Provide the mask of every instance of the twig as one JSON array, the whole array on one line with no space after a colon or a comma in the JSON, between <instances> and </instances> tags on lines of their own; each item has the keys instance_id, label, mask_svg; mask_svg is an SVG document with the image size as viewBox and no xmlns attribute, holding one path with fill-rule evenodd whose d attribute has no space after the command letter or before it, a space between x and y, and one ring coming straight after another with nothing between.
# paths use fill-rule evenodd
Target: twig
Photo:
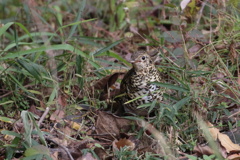
<instances>
[{"instance_id":1,"label":"twig","mask_svg":"<svg viewBox=\"0 0 240 160\"><path fill-rule=\"evenodd\" d=\"M196 27L197 27L199 23L202 16L202 13L205 6L208 1L209 0L206 0L206 1L202 3L202 6L200 10L198 15L199 15L196 23Z\"/></svg>"},{"instance_id":2,"label":"twig","mask_svg":"<svg viewBox=\"0 0 240 160\"><path fill-rule=\"evenodd\" d=\"M6 93L5 94L0 96L0 98L3 98L13 93L14 92L16 91L8 91L10 92ZM35 85L29 84L22 87L26 88L31 87Z\"/></svg>"},{"instance_id":3,"label":"twig","mask_svg":"<svg viewBox=\"0 0 240 160\"><path fill-rule=\"evenodd\" d=\"M67 154L69 156L70 160L74 160L71 154L68 149L69 148L67 148L64 146L63 146L57 142L48 137L45 136L45 140L46 139L56 144L60 147L64 149L64 150Z\"/></svg>"},{"instance_id":4,"label":"twig","mask_svg":"<svg viewBox=\"0 0 240 160\"><path fill-rule=\"evenodd\" d=\"M43 114L38 122L38 126L39 128L41 124L48 113L49 111L49 107L47 107Z\"/></svg>"}]
</instances>

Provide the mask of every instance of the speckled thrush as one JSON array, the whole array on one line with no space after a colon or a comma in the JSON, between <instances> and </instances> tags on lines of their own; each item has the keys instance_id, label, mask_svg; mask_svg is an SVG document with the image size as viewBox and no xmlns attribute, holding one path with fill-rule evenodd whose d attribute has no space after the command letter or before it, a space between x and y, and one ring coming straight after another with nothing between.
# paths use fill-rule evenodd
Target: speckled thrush
<instances>
[{"instance_id":1,"label":"speckled thrush","mask_svg":"<svg viewBox=\"0 0 240 160\"><path fill-rule=\"evenodd\" d=\"M144 104L149 103L155 100L159 101L162 100L162 92L160 91L160 87L154 84L151 84L151 82L161 82L161 77L159 72L155 66L150 56L146 53L142 51L140 52L136 52L132 57L133 61L132 62L132 66L133 66L125 75L121 83L120 87L120 91L121 97L119 98L120 100L121 105L123 105L125 112L137 115L144 116L148 115L148 109L144 108L138 108L138 106Z\"/></svg>"}]
</instances>

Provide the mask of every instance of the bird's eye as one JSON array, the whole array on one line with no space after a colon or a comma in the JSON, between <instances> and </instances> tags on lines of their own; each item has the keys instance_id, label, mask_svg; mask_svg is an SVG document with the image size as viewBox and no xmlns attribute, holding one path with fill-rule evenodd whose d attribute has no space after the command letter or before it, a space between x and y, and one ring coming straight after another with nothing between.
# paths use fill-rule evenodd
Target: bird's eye
<instances>
[{"instance_id":1,"label":"bird's eye","mask_svg":"<svg viewBox=\"0 0 240 160\"><path fill-rule=\"evenodd\" d=\"M145 60L147 58L144 56L142 56L142 60Z\"/></svg>"}]
</instances>

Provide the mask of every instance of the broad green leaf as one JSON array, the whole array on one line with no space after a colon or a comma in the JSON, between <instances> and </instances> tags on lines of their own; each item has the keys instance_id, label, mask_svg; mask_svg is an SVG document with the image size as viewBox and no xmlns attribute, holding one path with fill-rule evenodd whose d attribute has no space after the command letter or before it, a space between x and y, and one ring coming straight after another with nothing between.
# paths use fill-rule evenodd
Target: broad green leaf
<instances>
[{"instance_id":1,"label":"broad green leaf","mask_svg":"<svg viewBox=\"0 0 240 160\"><path fill-rule=\"evenodd\" d=\"M38 117L32 113L30 112L28 112L29 117L32 121L33 123L33 125L37 131L37 135L39 136L40 140L42 143L43 144L46 146L47 146L47 144L43 135L43 133L40 129L35 119L36 118L40 118Z\"/></svg>"},{"instance_id":2,"label":"broad green leaf","mask_svg":"<svg viewBox=\"0 0 240 160\"><path fill-rule=\"evenodd\" d=\"M23 59L17 59L17 62L25 69L36 79L39 81L41 81L41 75L40 70L43 69L45 68L43 68L32 64L35 64L32 62L28 62Z\"/></svg>"},{"instance_id":3,"label":"broad green leaf","mask_svg":"<svg viewBox=\"0 0 240 160\"><path fill-rule=\"evenodd\" d=\"M17 137L22 138L21 134L19 134L15 132L6 130L2 130L1 133L5 135L9 135Z\"/></svg>"},{"instance_id":4,"label":"broad green leaf","mask_svg":"<svg viewBox=\"0 0 240 160\"><path fill-rule=\"evenodd\" d=\"M25 131L23 135L24 135L24 138L27 143L27 147L31 147L32 145L32 141L31 134L33 129L33 125L31 119L29 119L28 111L22 111L21 114L21 118L22 118Z\"/></svg>"},{"instance_id":5,"label":"broad green leaf","mask_svg":"<svg viewBox=\"0 0 240 160\"><path fill-rule=\"evenodd\" d=\"M0 116L0 121L8 123L13 123L13 119L7 118L9 117L4 117Z\"/></svg>"},{"instance_id":6,"label":"broad green leaf","mask_svg":"<svg viewBox=\"0 0 240 160\"><path fill-rule=\"evenodd\" d=\"M164 37L166 41L173 43L175 43L182 42L182 38L181 34L176 31L167 31L163 33L163 37Z\"/></svg>"},{"instance_id":7,"label":"broad green leaf","mask_svg":"<svg viewBox=\"0 0 240 160\"><path fill-rule=\"evenodd\" d=\"M191 160L197 160L198 158L192 155L186 155L186 157L187 157Z\"/></svg>"},{"instance_id":8,"label":"broad green leaf","mask_svg":"<svg viewBox=\"0 0 240 160\"><path fill-rule=\"evenodd\" d=\"M39 154L50 155L50 151L49 150L46 146L41 145L38 145L34 146L30 148L29 148L24 152L24 156L28 157L31 156Z\"/></svg>"}]
</instances>

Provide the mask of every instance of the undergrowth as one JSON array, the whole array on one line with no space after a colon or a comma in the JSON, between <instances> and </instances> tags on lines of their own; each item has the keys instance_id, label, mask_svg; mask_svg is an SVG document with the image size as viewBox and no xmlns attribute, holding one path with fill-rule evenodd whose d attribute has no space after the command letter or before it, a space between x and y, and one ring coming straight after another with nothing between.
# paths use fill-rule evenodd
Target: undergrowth
<instances>
[{"instance_id":1,"label":"undergrowth","mask_svg":"<svg viewBox=\"0 0 240 160\"><path fill-rule=\"evenodd\" d=\"M32 156L27 154L30 147L37 145L47 146L45 140L35 121L35 116L25 111L34 106L43 112L49 106L51 115L57 109L67 110L69 115L76 113L79 109L79 105L82 104L99 109L108 108L109 101L115 97L102 98L102 94L110 94L109 89L101 88L94 88L94 84L99 80L114 73L125 72L131 68L129 56L138 49L144 49L149 51L158 49L159 53L156 60L156 65L164 78L164 82L155 84L160 86L166 90L163 102L149 105L152 110L155 106L155 118L149 118L148 122L164 133L169 141L168 145L180 150L185 153L191 154L194 147L199 141L204 142L201 129L195 116L199 112L203 119L207 119L226 131L240 126L239 121L232 118L225 118L232 115L232 109L240 105L239 94L239 28L239 3L235 1L229 1L226 7L223 3L206 2L202 12L200 3L181 11L177 0L164 5L161 0L148 2L142 1L88 1L84 0L80 1L34 2L34 4L22 3L16 0L0 2L3 8L0 14L1 22L0 34L1 38L0 67L0 105L1 127L10 130L14 128L5 124L11 124L15 120L32 121L30 132L27 128L29 124L24 123L25 131L24 135L11 131L2 131L2 134L15 136L10 145L0 140L3 145L1 151L5 150L7 153L6 157L10 159L16 155L16 151ZM147 152L139 156L136 151L130 151L123 148L114 155L119 159L136 158L157 159L155 155ZM35 141L30 137L37 133L41 141ZM115 86L110 89L115 91ZM65 98L66 102L60 100Z\"/></svg>"}]
</instances>

